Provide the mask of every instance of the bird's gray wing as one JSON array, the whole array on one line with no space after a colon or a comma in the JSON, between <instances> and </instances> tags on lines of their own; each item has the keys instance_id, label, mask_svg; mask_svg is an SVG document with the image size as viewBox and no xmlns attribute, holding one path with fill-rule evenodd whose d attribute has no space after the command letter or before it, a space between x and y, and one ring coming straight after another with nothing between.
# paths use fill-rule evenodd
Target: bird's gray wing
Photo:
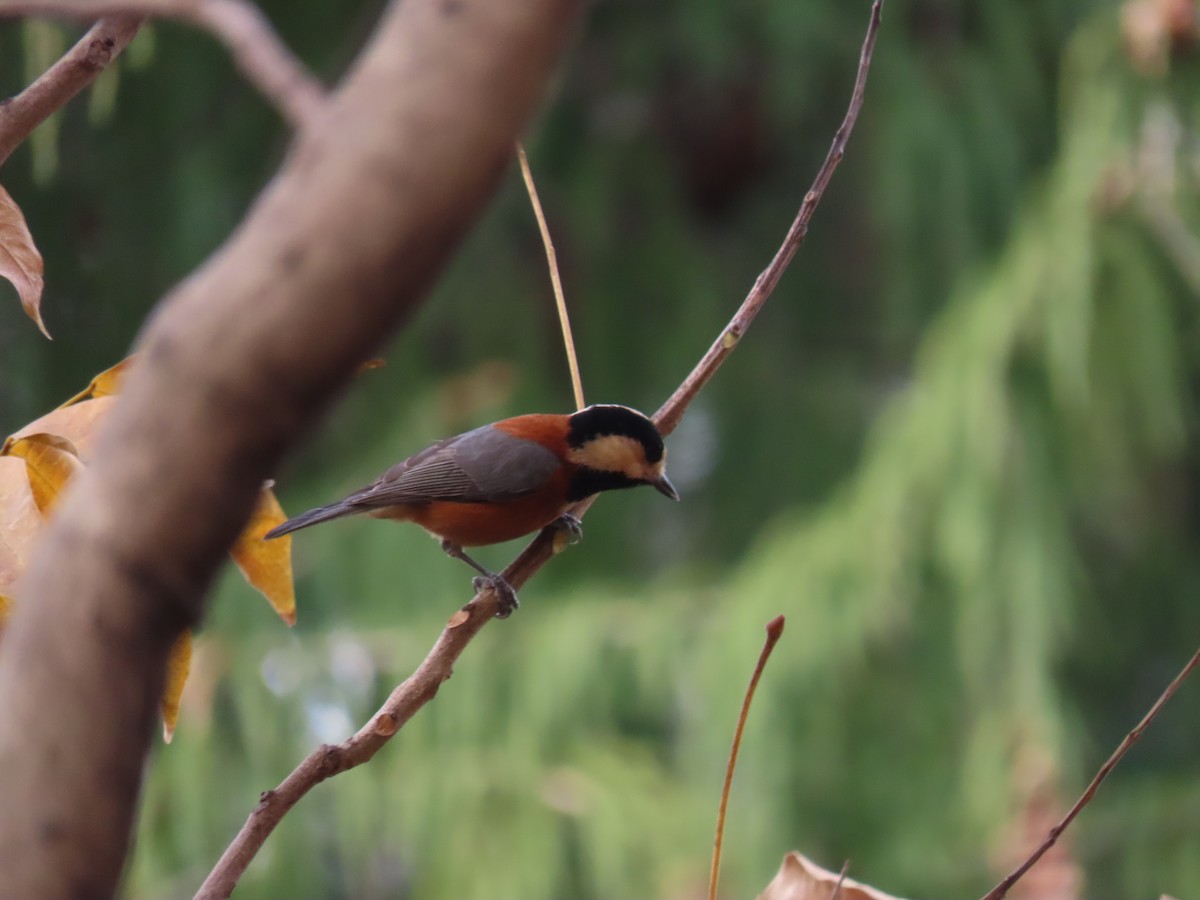
<instances>
[{"instance_id":1,"label":"bird's gray wing","mask_svg":"<svg viewBox=\"0 0 1200 900\"><path fill-rule=\"evenodd\" d=\"M432 501L483 502L513 499L531 493L544 485L557 469L559 462L555 454L538 443L518 438L489 425L438 443L391 468L372 484L347 499L352 505L371 508L401 503L415 503Z\"/></svg>"}]
</instances>

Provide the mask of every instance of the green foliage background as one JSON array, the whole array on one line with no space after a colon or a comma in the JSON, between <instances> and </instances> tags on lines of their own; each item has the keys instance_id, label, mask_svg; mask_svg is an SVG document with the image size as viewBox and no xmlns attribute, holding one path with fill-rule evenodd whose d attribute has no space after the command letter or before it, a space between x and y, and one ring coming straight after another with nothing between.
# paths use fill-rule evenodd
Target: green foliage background
<instances>
[{"instance_id":1,"label":"green foliage background","mask_svg":"<svg viewBox=\"0 0 1200 900\"><path fill-rule=\"evenodd\" d=\"M1200 641L1196 441L1197 67L1183 47L1157 73L1132 65L1116 3L889 0L863 119L804 248L762 317L668 445L683 504L639 492L605 498L586 522L586 539L525 588L521 613L481 634L442 693L373 763L321 787L285 820L239 888L238 897L686 898L701 895L727 741L767 620L783 612L789 623L753 711L729 816L724 896L754 896L793 847L899 895L978 896L1012 857L1013 829L1039 800L1072 797ZM598 3L528 145L559 250L589 398L655 409L716 334L779 242L844 110L868 7L867 1ZM209 38L166 24L142 34L121 65L0 172L47 256L47 345L11 300L0 305L0 430L8 432L57 403L122 356L155 299L227 236L286 149L286 133ZM295 545L301 623L289 634L237 578L227 580L212 607L175 743L154 752L128 896L189 897L256 800L319 741L342 739L422 657L451 610L468 596L468 574L416 530L350 520L299 536ZM536 230L515 172L416 322L386 350L387 368L362 375L325 427L279 476L288 510L327 502L433 438L524 410L567 410L570 394ZM1188 686L1070 832L1090 897L1200 894L1200 688ZM335 79L373 24L376 4L269 3L266 10L287 40L322 77ZM33 23L0 29L0 73L12 93L71 38L57 26ZM501 566L517 546L483 552Z\"/></svg>"}]
</instances>

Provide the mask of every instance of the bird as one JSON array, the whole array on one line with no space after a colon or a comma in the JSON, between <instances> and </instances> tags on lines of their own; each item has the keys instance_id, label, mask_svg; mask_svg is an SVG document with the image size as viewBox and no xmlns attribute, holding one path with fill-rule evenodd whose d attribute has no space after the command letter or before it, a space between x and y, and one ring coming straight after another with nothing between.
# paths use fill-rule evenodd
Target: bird
<instances>
[{"instance_id":1,"label":"bird","mask_svg":"<svg viewBox=\"0 0 1200 900\"><path fill-rule=\"evenodd\" d=\"M519 606L515 591L502 576L487 569L465 553L464 548L505 542L556 523L575 542L582 536L581 524L568 510L575 503L600 492L648 485L676 502L680 496L665 472L666 451L661 433L650 418L629 406L596 403L571 414L526 414L498 421L435 443L391 467L371 483L336 502L304 512L268 531L263 539L273 539L322 522L358 514L415 523L440 540L443 551L480 572L473 584L477 592L491 585L499 601L498 617L506 618Z\"/></svg>"}]
</instances>

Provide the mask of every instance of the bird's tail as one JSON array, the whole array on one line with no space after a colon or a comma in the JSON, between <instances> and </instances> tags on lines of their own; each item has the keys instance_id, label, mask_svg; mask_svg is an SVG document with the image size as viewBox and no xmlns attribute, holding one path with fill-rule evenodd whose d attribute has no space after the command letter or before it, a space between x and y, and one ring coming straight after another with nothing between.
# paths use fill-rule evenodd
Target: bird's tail
<instances>
[{"instance_id":1,"label":"bird's tail","mask_svg":"<svg viewBox=\"0 0 1200 900\"><path fill-rule=\"evenodd\" d=\"M291 518L267 532L264 536L264 540L274 539L306 527L326 521L361 512L361 507L343 501L306 511L298 516Z\"/></svg>"}]
</instances>

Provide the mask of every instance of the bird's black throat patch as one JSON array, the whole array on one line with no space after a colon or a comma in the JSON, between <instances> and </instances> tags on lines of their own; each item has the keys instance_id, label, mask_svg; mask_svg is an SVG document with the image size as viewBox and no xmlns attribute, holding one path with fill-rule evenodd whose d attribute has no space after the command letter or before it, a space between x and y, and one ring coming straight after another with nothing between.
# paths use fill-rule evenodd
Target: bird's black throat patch
<instances>
[{"instance_id":1,"label":"bird's black throat patch","mask_svg":"<svg viewBox=\"0 0 1200 900\"><path fill-rule=\"evenodd\" d=\"M573 503L595 494L605 491L635 487L645 483L618 472L606 471L582 467L574 473L569 486L568 501Z\"/></svg>"}]
</instances>

